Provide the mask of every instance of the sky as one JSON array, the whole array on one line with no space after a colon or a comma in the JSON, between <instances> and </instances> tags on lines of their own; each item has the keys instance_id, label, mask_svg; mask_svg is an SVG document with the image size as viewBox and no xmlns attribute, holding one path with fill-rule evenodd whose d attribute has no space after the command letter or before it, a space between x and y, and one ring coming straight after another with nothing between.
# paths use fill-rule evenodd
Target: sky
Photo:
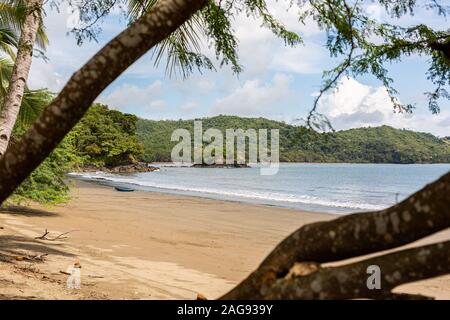
<instances>
[{"instance_id":1,"label":"sky","mask_svg":"<svg viewBox=\"0 0 450 320\"><path fill-rule=\"evenodd\" d=\"M196 72L187 79L166 76L164 64L156 68L150 52L134 64L104 91L97 100L115 109L149 119L190 119L225 114L252 117L263 117L293 123L306 116L321 85L322 72L334 66L337 61L330 58L327 50L324 46L324 34L311 20L304 25L298 23L298 8L294 6L288 10L287 1L269 0L269 10L291 30L297 32L304 39L304 45L293 48L288 47L268 30L262 27L260 22L244 15L237 16L232 24L239 41L239 57L245 71L236 76L227 65L214 71ZM327 93L320 102L319 111L328 116L336 130L352 128L384 125L432 133L439 136L450 136L450 101L441 100L441 114L431 115L423 92L434 89L426 78L427 60L423 57L411 56L401 62L389 66L390 76L395 80L394 85L400 93L400 102L413 104L417 107L412 115L395 113L384 88L377 79L370 75L357 78L347 77L340 80L338 88ZM29 82L31 88L46 88L58 93L74 72L111 39L126 27L126 20L118 13L113 13L101 23L102 30L97 42L93 41L77 45L75 37L68 33L75 17L67 7L61 6L59 11L46 7L45 23L50 41L46 54L48 61L36 58L33 62ZM404 25L424 23L443 29L448 28L448 21L424 9L419 9L414 16L402 18L400 22ZM367 7L368 13L384 20L385 13L378 5L372 4ZM213 50L205 44L206 52L211 58L215 57Z\"/></svg>"}]
</instances>

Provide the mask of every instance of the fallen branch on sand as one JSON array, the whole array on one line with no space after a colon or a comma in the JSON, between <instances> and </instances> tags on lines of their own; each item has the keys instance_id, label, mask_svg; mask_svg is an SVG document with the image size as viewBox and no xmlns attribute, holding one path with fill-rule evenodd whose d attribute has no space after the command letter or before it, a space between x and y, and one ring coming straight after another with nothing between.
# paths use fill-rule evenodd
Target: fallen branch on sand
<instances>
[{"instance_id":1,"label":"fallen branch on sand","mask_svg":"<svg viewBox=\"0 0 450 320\"><path fill-rule=\"evenodd\" d=\"M35 254L37 255L20 256L16 256L15 260L16 259L18 261L39 261L43 262L46 256L47 258L48 254Z\"/></svg>"},{"instance_id":2,"label":"fallen branch on sand","mask_svg":"<svg viewBox=\"0 0 450 320\"><path fill-rule=\"evenodd\" d=\"M43 235L38 237L35 237L36 240L43 240L50 241L63 240L68 239L68 237L64 237L69 233L77 231L78 230L74 230L59 234L59 235L53 238L49 238L48 236L50 233L46 228L45 231Z\"/></svg>"},{"instance_id":3,"label":"fallen branch on sand","mask_svg":"<svg viewBox=\"0 0 450 320\"><path fill-rule=\"evenodd\" d=\"M33 256L28 256L27 255L26 260L33 261L44 261L45 257L49 256L47 255L49 254L38 254Z\"/></svg>"}]
</instances>

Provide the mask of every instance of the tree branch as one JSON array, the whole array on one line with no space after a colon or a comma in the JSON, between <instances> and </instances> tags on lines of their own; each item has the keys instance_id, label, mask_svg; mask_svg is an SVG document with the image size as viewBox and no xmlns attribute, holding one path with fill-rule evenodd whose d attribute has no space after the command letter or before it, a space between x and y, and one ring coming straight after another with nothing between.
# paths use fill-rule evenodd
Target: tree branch
<instances>
[{"instance_id":1,"label":"tree branch","mask_svg":"<svg viewBox=\"0 0 450 320\"><path fill-rule=\"evenodd\" d=\"M450 241L439 243L392 253L338 267L320 269L316 272L306 276L277 280L263 297L265 299L344 299L369 298L383 299L400 298L412 298L411 295L400 295L391 293L394 288L402 284L417 281L450 273ZM380 278L381 289L369 289L367 285L368 272L367 267L377 265L381 269Z\"/></svg>"},{"instance_id":2,"label":"tree branch","mask_svg":"<svg viewBox=\"0 0 450 320\"><path fill-rule=\"evenodd\" d=\"M174 31L195 13L206 4L207 0L165 0L158 2L153 8L111 41L92 58L79 70L72 77L54 101L45 109L32 128L29 129L20 142L12 146L8 150L0 160L0 204L9 197L12 193L26 178L51 152L82 117L97 96L126 69L150 49Z\"/></svg>"}]
</instances>

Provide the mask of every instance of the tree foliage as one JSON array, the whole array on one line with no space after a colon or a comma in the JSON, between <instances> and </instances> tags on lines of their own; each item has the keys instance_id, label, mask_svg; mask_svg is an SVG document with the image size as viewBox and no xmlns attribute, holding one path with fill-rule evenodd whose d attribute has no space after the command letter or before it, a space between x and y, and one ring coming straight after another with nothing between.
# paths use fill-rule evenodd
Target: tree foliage
<instances>
[{"instance_id":1,"label":"tree foliage","mask_svg":"<svg viewBox=\"0 0 450 320\"><path fill-rule=\"evenodd\" d=\"M389 74L388 66L408 56L423 56L428 58L428 69L425 76L435 86L431 92L424 92L431 112L436 113L440 112L439 99L449 99L448 87L450 83L450 29L434 29L424 21L414 25L402 26L400 19L424 9L432 12L444 20L450 12L450 7L441 0L381 0L375 1L390 19L383 19L372 18L368 13L367 8L374 0L300 0L295 3L290 0L278 0L288 2L292 8L296 5L300 6L299 23L305 24L315 22L326 35L326 46L331 56L342 60L337 66L324 72L322 87L306 120L307 125L315 129L324 130L332 129L332 125L317 107L323 93L335 87L341 77L349 74L356 76L367 74L372 74L384 85L390 97L395 112L411 112L415 107L413 103L400 101L393 79ZM180 73L184 78L196 70L215 69L215 63L205 54L207 46L213 47L220 65L230 65L236 74L242 71L238 55L238 40L232 25L236 16L244 14L260 22L288 45L293 46L303 43L300 35L290 31L269 11L266 0L226 0L216 1L210 0L204 8L195 14L186 22L152 51L157 66L161 61L166 61L166 70L169 75ZM85 39L95 39L101 29L97 22L107 16L113 8L119 7L131 23L153 8L158 1L154 0L97 0L91 1L83 0L78 5L81 11L82 27L72 30L81 44Z\"/></svg>"},{"instance_id":2,"label":"tree foliage","mask_svg":"<svg viewBox=\"0 0 450 320\"><path fill-rule=\"evenodd\" d=\"M79 154L75 148L74 139L75 135L72 131L63 141L46 159L39 167L35 169L29 177L17 188L12 197L8 198L8 203L20 204L27 203L31 201L48 204L55 204L67 201L69 198L69 185L65 175L76 167L81 160ZM17 122L13 132L12 144L17 143L26 131L36 119L40 113L48 104L53 99L53 95L44 89L30 94L29 92L25 94L25 98L23 103L32 103L33 107L22 108ZM26 97L29 93L32 97Z\"/></svg>"},{"instance_id":3,"label":"tree foliage","mask_svg":"<svg viewBox=\"0 0 450 320\"><path fill-rule=\"evenodd\" d=\"M196 70L215 70L215 65L212 60L205 52L209 46L214 49L215 57L219 62L220 66L229 65L234 72L238 73L242 71L242 67L239 62L238 47L238 40L234 31L232 22L238 13L245 13L248 17L260 20L262 25L270 30L287 44L291 46L301 43L300 36L289 30L269 12L266 1L262 0L217 1L209 0L204 8L196 13L187 21L154 48L152 52L156 66L165 61L167 75L179 75L186 77ZM144 14L153 9L158 0L83 0L79 1L69 0L69 4L80 13L80 25L71 30L80 45L85 41L96 40L102 30L100 22L110 14L113 9L120 11L131 24ZM52 3L57 7L63 0L53 0Z\"/></svg>"},{"instance_id":4,"label":"tree foliage","mask_svg":"<svg viewBox=\"0 0 450 320\"><path fill-rule=\"evenodd\" d=\"M438 100L442 98L446 99L450 98L446 88L450 83L450 29L442 30L436 30L426 25L426 21L420 24L404 27L398 24L398 20L405 15L413 15L415 11L424 8L435 12L444 18L450 11L450 7L440 4L440 0L400 0L396 1L382 0L377 1L391 18L388 22L379 20L369 17L366 7L370 1L358 0L301 0L302 5L307 7L301 18L304 23L309 16L316 21L319 27L326 32L327 38L326 46L333 57L343 57L343 61L333 69L324 72L324 82L319 94L307 119L307 123L314 128L325 129L333 127L317 110L318 103L324 92L334 87L342 76L351 74L355 76L370 74L374 75L385 87L396 112L412 112L415 106L411 103L402 103L398 97L398 92L394 86L394 80L389 76L388 65L395 62L399 62L403 58L414 55L428 57L429 66L426 76L435 86L434 92L424 92L428 99L429 110L433 113L439 113L439 107Z\"/></svg>"},{"instance_id":5,"label":"tree foliage","mask_svg":"<svg viewBox=\"0 0 450 320\"><path fill-rule=\"evenodd\" d=\"M73 144L74 135L71 132L63 141L46 159L16 190L12 196L8 199L8 203L17 204L26 204L31 201L46 204L56 204L65 202L69 199L70 183L67 181L66 174L74 169L78 164L80 160L77 150L74 149ZM21 137L21 132L16 131L16 139Z\"/></svg>"},{"instance_id":6,"label":"tree foliage","mask_svg":"<svg viewBox=\"0 0 450 320\"><path fill-rule=\"evenodd\" d=\"M94 166L99 167L129 164L141 159L143 148L137 139L136 132L137 116L125 114L115 110L109 110L105 105L94 104L80 122L65 138L43 163L25 180L8 201L12 203L26 203L30 201L48 204L54 204L68 201L70 184L66 177L67 173L84 166ZM18 140L29 126L31 121L35 120L38 114L30 114L30 118L25 121L19 120L13 134L14 142ZM42 90L40 94L40 99L35 101L39 105L39 109L43 109L54 96Z\"/></svg>"},{"instance_id":7,"label":"tree foliage","mask_svg":"<svg viewBox=\"0 0 450 320\"><path fill-rule=\"evenodd\" d=\"M25 20L27 12L26 5L26 1L22 0L0 0L0 48L14 59L14 53L13 49L17 48L18 40L21 30L21 28ZM41 22L37 32L36 43L41 50L45 50L49 42L43 22Z\"/></svg>"},{"instance_id":8,"label":"tree foliage","mask_svg":"<svg viewBox=\"0 0 450 320\"><path fill-rule=\"evenodd\" d=\"M136 131L136 125L137 117L129 114L124 114L115 110L109 110L107 106L99 104L95 104L89 110L72 132L73 136L73 147L77 152L82 160L81 165L108 166L113 166L132 163L138 160L141 156L143 147L137 142Z\"/></svg>"},{"instance_id":9,"label":"tree foliage","mask_svg":"<svg viewBox=\"0 0 450 320\"><path fill-rule=\"evenodd\" d=\"M15 57L22 25L26 16L26 2L21 0L6 0L0 2L0 108L3 106L11 77ZM45 104L44 102L49 103L47 90L31 90L26 86L18 119L18 125L26 126L30 124L35 120L42 110ZM36 42L41 49L44 49L48 43L48 39L42 22L38 30Z\"/></svg>"}]
</instances>

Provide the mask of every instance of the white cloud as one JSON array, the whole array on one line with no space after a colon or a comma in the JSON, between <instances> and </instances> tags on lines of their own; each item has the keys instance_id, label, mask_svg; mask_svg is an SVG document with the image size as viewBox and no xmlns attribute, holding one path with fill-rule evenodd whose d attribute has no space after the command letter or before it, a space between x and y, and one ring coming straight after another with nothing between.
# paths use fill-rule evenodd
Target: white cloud
<instances>
[{"instance_id":1,"label":"white cloud","mask_svg":"<svg viewBox=\"0 0 450 320\"><path fill-rule=\"evenodd\" d=\"M321 73L324 69L324 63L328 58L326 48L311 42L309 42L304 46L292 48L285 48L275 56L271 63L271 68L285 72L292 72L300 74L314 74Z\"/></svg>"},{"instance_id":2,"label":"white cloud","mask_svg":"<svg viewBox=\"0 0 450 320\"><path fill-rule=\"evenodd\" d=\"M150 109L159 110L164 109L166 106L166 102L163 100L154 100L156 101L151 101L149 105Z\"/></svg>"},{"instance_id":3,"label":"white cloud","mask_svg":"<svg viewBox=\"0 0 450 320\"><path fill-rule=\"evenodd\" d=\"M42 88L47 88L51 91L56 92L60 90L68 79L60 74L52 63L47 62L42 59L38 59L34 58L32 62L32 66L29 77L28 82L29 86L33 89Z\"/></svg>"},{"instance_id":4,"label":"white cloud","mask_svg":"<svg viewBox=\"0 0 450 320\"><path fill-rule=\"evenodd\" d=\"M152 109L159 109L164 108L165 104L163 105L160 99L154 99L162 94L162 81L157 80L145 87L140 87L128 84L124 84L116 88L108 94L99 98L99 101L108 105L113 108L121 109L122 110L128 107L148 107Z\"/></svg>"},{"instance_id":5,"label":"white cloud","mask_svg":"<svg viewBox=\"0 0 450 320\"><path fill-rule=\"evenodd\" d=\"M384 18L386 17L386 13L384 9L380 4L376 3L372 3L368 5L367 5L365 9L365 11L367 14L369 18L380 21Z\"/></svg>"},{"instance_id":6,"label":"white cloud","mask_svg":"<svg viewBox=\"0 0 450 320\"><path fill-rule=\"evenodd\" d=\"M184 79L175 79L171 81L174 85L175 89L181 93L185 96L191 96L208 95L216 89L216 85L214 80L218 77L218 73L209 73L205 74L196 74L192 75L188 78Z\"/></svg>"},{"instance_id":7,"label":"white cloud","mask_svg":"<svg viewBox=\"0 0 450 320\"><path fill-rule=\"evenodd\" d=\"M266 28L261 27L261 22L259 22L242 14L238 16L237 15L234 27L236 31L236 36L239 40L239 54L240 62L244 67L245 75L251 77L264 75L267 71L267 67L275 56L276 54L276 49L280 41Z\"/></svg>"},{"instance_id":8,"label":"white cloud","mask_svg":"<svg viewBox=\"0 0 450 320\"><path fill-rule=\"evenodd\" d=\"M319 104L319 111L327 115L336 129L346 129L360 127L388 125L399 128L430 132L441 136L450 135L450 127L446 124L450 123L450 111L444 111L440 114L436 116L427 111L417 110L412 114L402 113L395 113L393 107L386 90L384 87L374 87L365 85L352 78L343 78L336 89L332 92L324 95Z\"/></svg>"},{"instance_id":9,"label":"white cloud","mask_svg":"<svg viewBox=\"0 0 450 320\"><path fill-rule=\"evenodd\" d=\"M243 85L227 96L221 99L218 99L210 111L211 114L227 114L251 116L266 115L274 111L280 107L280 102L289 95L289 86L290 78L283 74L278 74L273 77L272 83L262 83L258 80L247 80Z\"/></svg>"},{"instance_id":10,"label":"white cloud","mask_svg":"<svg viewBox=\"0 0 450 320\"><path fill-rule=\"evenodd\" d=\"M239 40L239 54L241 62L244 67L244 74L249 77L264 76L268 71L302 73L308 74L315 73L321 73L324 67L323 62L328 58L326 49L318 45L313 40L314 37L322 33L315 22L311 19L307 19L306 23L302 24L298 21L301 10L297 4L293 3L292 5L287 1L282 1L268 0L268 10L273 16L284 24L288 30L298 33L304 40L305 44L297 46L293 48L286 46L283 41L276 36L266 27L262 25L262 21L249 17L244 13L237 16L233 26L236 32L236 36Z\"/></svg>"},{"instance_id":11,"label":"white cloud","mask_svg":"<svg viewBox=\"0 0 450 320\"><path fill-rule=\"evenodd\" d=\"M55 92L59 91L72 75L77 70L96 53L107 40L114 35L112 31L107 39L104 32L101 35L100 44L94 41L87 41L81 46L77 46L75 37L68 33L70 30L67 25L71 23L72 16L68 8L68 3L62 2L58 11L48 5L45 7L46 11L44 18L44 23L46 27L46 32L49 38L49 45L45 54L49 60L47 64L41 59L34 59L31 67L29 79L30 87L34 89L46 87ZM120 31L122 24L115 22L111 27L111 22L102 24L102 28L106 30L113 28L116 32Z\"/></svg>"},{"instance_id":12,"label":"white cloud","mask_svg":"<svg viewBox=\"0 0 450 320\"><path fill-rule=\"evenodd\" d=\"M190 113L196 109L200 106L197 102L188 102L180 106L181 111L186 113Z\"/></svg>"},{"instance_id":13,"label":"white cloud","mask_svg":"<svg viewBox=\"0 0 450 320\"><path fill-rule=\"evenodd\" d=\"M288 1L267 0L269 11L290 30L298 33L304 37L310 37L322 33L316 22L310 17L306 19L304 24L299 22L299 18L302 13L311 8L311 6L308 2L304 4L300 7L297 3L291 3Z\"/></svg>"}]
</instances>

